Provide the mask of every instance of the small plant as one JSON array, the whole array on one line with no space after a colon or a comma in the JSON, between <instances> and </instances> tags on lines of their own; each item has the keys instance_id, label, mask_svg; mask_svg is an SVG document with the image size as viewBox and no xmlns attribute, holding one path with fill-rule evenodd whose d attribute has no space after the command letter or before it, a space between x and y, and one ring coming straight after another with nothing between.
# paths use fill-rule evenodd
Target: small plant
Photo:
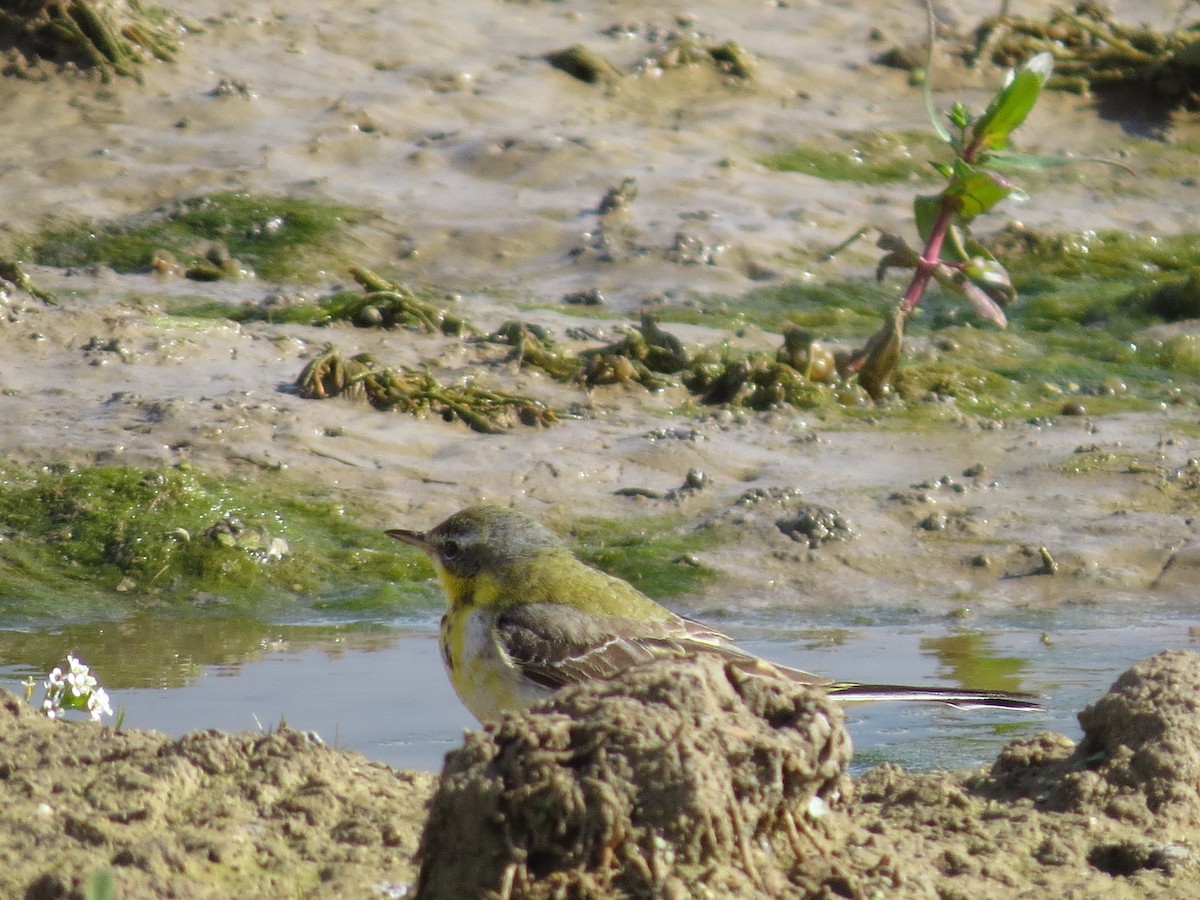
<instances>
[{"instance_id":1,"label":"small plant","mask_svg":"<svg viewBox=\"0 0 1200 900\"><path fill-rule=\"evenodd\" d=\"M919 304L931 281L968 299L981 316L1005 327L1004 307L1016 297L1007 270L969 232L971 222L1004 199L1024 194L995 170L1041 168L1066 162L1064 158L1031 156L1011 152L1009 136L1028 116L1053 68L1053 55L1042 52L1009 74L1005 84L982 114L975 118L960 102L953 105L947 115L949 128L935 112L927 83L926 104L930 119L940 140L954 151L951 163L933 162L932 167L948 180L945 188L936 195L918 196L914 202L915 222L924 248L918 253L898 235L882 233L876 245L888 252L876 268L879 279L891 267L913 269L913 275L901 300L880 329L842 364L846 371L857 372L859 382L876 400L888 392L898 363L905 324Z\"/></svg>"},{"instance_id":2,"label":"small plant","mask_svg":"<svg viewBox=\"0 0 1200 900\"><path fill-rule=\"evenodd\" d=\"M63 718L66 712L73 710L88 712L93 722L99 722L104 715L113 716L112 710L107 692L90 672L89 667L72 655L68 653L66 657L68 671L64 673L62 667L55 667L49 674L43 684L45 693L41 708L44 715L51 719ZM31 703L35 684L31 675L25 683L25 700Z\"/></svg>"}]
</instances>

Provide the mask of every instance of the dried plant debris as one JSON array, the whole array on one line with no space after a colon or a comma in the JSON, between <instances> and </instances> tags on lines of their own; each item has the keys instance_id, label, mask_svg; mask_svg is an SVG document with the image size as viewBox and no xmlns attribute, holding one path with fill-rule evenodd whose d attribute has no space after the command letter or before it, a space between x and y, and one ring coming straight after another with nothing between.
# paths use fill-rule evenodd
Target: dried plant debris
<instances>
[{"instance_id":1,"label":"dried plant debris","mask_svg":"<svg viewBox=\"0 0 1200 900\"><path fill-rule=\"evenodd\" d=\"M10 293L3 283L11 285L13 289L22 291L47 304L54 305L58 302L53 293L40 288L31 280L20 263L12 258L0 259L0 296Z\"/></svg>"},{"instance_id":2,"label":"dried plant debris","mask_svg":"<svg viewBox=\"0 0 1200 900\"><path fill-rule=\"evenodd\" d=\"M349 272L366 293L342 292L321 301L328 320L348 321L360 327L380 327L384 328L411 327L429 332L455 336L473 332L474 328L468 321L421 297L402 283L388 281L370 270L360 267L352 267Z\"/></svg>"},{"instance_id":3,"label":"dried plant debris","mask_svg":"<svg viewBox=\"0 0 1200 900\"><path fill-rule=\"evenodd\" d=\"M653 316L647 313L642 316L640 327L630 327L622 339L602 347L587 350L580 354L583 364L583 382L589 386L619 383L638 383L651 390L660 390L671 382L659 376L681 373L690 365L689 355L677 337L662 330Z\"/></svg>"},{"instance_id":4,"label":"dried plant debris","mask_svg":"<svg viewBox=\"0 0 1200 900\"><path fill-rule=\"evenodd\" d=\"M756 410L765 410L781 404L807 409L820 404L823 393L820 385L807 379L789 365L772 359L764 354L745 355L721 349L709 349L697 355L684 378L684 385L708 404L744 406Z\"/></svg>"},{"instance_id":5,"label":"dried plant debris","mask_svg":"<svg viewBox=\"0 0 1200 900\"><path fill-rule=\"evenodd\" d=\"M1045 50L1055 55L1055 73L1046 86L1079 92L1132 87L1139 96L1192 112L1200 111L1200 23L1165 33L1144 25L1128 26L1115 20L1111 12L1092 2L1082 2L1071 12L1057 10L1042 22L1015 16L998 16L984 21L974 32L974 46L964 53L969 63L985 58L1002 67L1011 67Z\"/></svg>"},{"instance_id":6,"label":"dried plant debris","mask_svg":"<svg viewBox=\"0 0 1200 900\"><path fill-rule=\"evenodd\" d=\"M825 543L833 541L845 541L853 539L856 535L852 526L836 509L816 504L806 504L797 513L778 520L776 524L780 531L795 541L808 545L810 549L814 549Z\"/></svg>"},{"instance_id":7,"label":"dried plant debris","mask_svg":"<svg viewBox=\"0 0 1200 900\"><path fill-rule=\"evenodd\" d=\"M672 384L672 380L661 376L682 373L690 363L689 354L677 337L661 329L653 315L643 314L640 326L627 327L621 339L605 345L574 353L555 342L545 328L513 320L505 323L496 331L479 340L512 346L507 360L541 369L559 381L579 381L589 387L612 384L639 384L651 390L660 390Z\"/></svg>"},{"instance_id":8,"label":"dried plant debris","mask_svg":"<svg viewBox=\"0 0 1200 900\"><path fill-rule=\"evenodd\" d=\"M617 67L600 54L581 44L576 44L569 47L546 54L544 58L553 67L580 81L590 84L610 84L620 80L624 76Z\"/></svg>"},{"instance_id":9,"label":"dried plant debris","mask_svg":"<svg viewBox=\"0 0 1200 900\"><path fill-rule=\"evenodd\" d=\"M802 329L789 329L776 356L733 348L727 344L688 350L677 336L663 329L652 314L644 313L639 325L626 327L619 340L577 352L556 341L544 326L510 319L490 334L466 338L478 344L495 344L510 347L502 362L540 369L556 381L577 384L589 389L618 384L657 391L681 387L707 405L741 406L761 412L786 407L812 409L832 403L856 407L890 395L889 387L880 387L863 376L877 373L879 383L887 386L899 363L894 341L886 346L892 352L871 354L857 372L849 369L850 354L833 352ZM424 368L388 367L364 353L347 359L330 345L305 367L296 384L301 396L318 399L341 395L366 400L379 409L399 409L420 415L433 410L448 420L458 418L481 432L503 432L514 424L547 425L555 423L557 414L538 400L473 385L443 386ZM377 282L358 270L367 292L335 310L323 301L326 319L348 319L358 324L390 326L401 324L446 332L454 335L471 327L397 285ZM399 316L415 310L413 319Z\"/></svg>"},{"instance_id":10,"label":"dried plant debris","mask_svg":"<svg viewBox=\"0 0 1200 900\"><path fill-rule=\"evenodd\" d=\"M1117 21L1110 10L1087 0L1070 11L1055 9L1042 21L1015 15L998 15L986 19L959 43L957 55L972 67L985 62L1004 68L1014 67L1047 50L1054 55L1054 72L1045 87L1079 93L1120 91L1166 111L1200 113L1200 23L1163 32L1145 25L1131 26ZM909 69L923 68L928 58L926 49L892 48L876 58L880 64Z\"/></svg>"},{"instance_id":11,"label":"dried plant debris","mask_svg":"<svg viewBox=\"0 0 1200 900\"><path fill-rule=\"evenodd\" d=\"M583 368L582 362L577 354L572 353L554 341L545 329L538 325L509 320L494 332L484 337L479 341L509 345L512 349L505 359L521 366L530 366L541 369L554 378L561 381L571 381L579 377Z\"/></svg>"},{"instance_id":12,"label":"dried plant debris","mask_svg":"<svg viewBox=\"0 0 1200 900\"><path fill-rule=\"evenodd\" d=\"M295 385L301 396L310 399L324 399L339 396L365 400L379 410L397 410L420 416L435 414L447 421L459 419L475 431L488 434L503 433L518 424L529 426L550 426L558 420L555 412L538 400L482 387L472 383L445 385L439 383L427 369L383 366L369 354L359 354L347 360L332 346L328 346L304 368Z\"/></svg>"},{"instance_id":13,"label":"dried plant debris","mask_svg":"<svg viewBox=\"0 0 1200 900\"><path fill-rule=\"evenodd\" d=\"M799 372L811 381L823 383L834 383L838 376L838 368L834 353L817 341L809 331L794 326L784 332L784 344L776 354L776 361L787 365Z\"/></svg>"},{"instance_id":14,"label":"dried plant debris","mask_svg":"<svg viewBox=\"0 0 1200 900\"><path fill-rule=\"evenodd\" d=\"M34 77L41 61L95 71L106 82L115 74L142 80L138 66L150 57L169 62L178 51L177 37L182 30L198 30L194 24L184 22L165 9L145 6L135 0L19 0L0 7L0 42L13 50L4 68L4 73Z\"/></svg>"},{"instance_id":15,"label":"dried plant debris","mask_svg":"<svg viewBox=\"0 0 1200 900\"><path fill-rule=\"evenodd\" d=\"M750 80L756 75L757 66L752 56L737 42L732 40L716 43L697 34L676 35L666 41L654 54L643 69L667 70L695 66L712 66L718 71L735 79Z\"/></svg>"}]
</instances>

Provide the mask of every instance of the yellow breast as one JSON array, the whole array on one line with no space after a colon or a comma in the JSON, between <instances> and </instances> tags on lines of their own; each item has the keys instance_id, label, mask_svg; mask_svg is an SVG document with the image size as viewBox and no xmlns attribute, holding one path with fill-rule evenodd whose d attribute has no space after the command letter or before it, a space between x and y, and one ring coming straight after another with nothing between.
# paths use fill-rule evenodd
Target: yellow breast
<instances>
[{"instance_id":1,"label":"yellow breast","mask_svg":"<svg viewBox=\"0 0 1200 900\"><path fill-rule=\"evenodd\" d=\"M527 679L504 653L496 639L495 624L496 612L477 607L453 609L443 618L441 634L443 657L449 677L459 698L471 713L482 722L494 720L504 711L523 709L551 695L551 691Z\"/></svg>"}]
</instances>

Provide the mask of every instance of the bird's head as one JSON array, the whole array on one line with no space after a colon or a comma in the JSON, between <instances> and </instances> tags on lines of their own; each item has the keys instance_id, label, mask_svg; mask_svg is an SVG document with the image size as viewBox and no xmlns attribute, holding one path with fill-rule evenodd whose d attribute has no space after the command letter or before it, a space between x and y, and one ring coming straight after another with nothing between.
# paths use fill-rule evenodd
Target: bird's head
<instances>
[{"instance_id":1,"label":"bird's head","mask_svg":"<svg viewBox=\"0 0 1200 900\"><path fill-rule=\"evenodd\" d=\"M482 574L501 577L516 563L528 558L543 549L562 546L560 540L540 524L519 511L490 504L479 504L460 510L427 532L398 529L387 530L386 534L420 549L428 555L439 571L458 579L471 579Z\"/></svg>"}]
</instances>

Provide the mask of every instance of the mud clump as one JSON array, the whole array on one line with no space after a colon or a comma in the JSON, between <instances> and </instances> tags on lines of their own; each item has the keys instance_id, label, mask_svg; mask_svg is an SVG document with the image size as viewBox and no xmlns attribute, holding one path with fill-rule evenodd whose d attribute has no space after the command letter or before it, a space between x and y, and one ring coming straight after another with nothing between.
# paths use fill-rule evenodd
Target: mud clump
<instances>
[{"instance_id":1,"label":"mud clump","mask_svg":"<svg viewBox=\"0 0 1200 900\"><path fill-rule=\"evenodd\" d=\"M1107 794L1136 796L1150 814L1183 821L1200 822L1200 655L1179 651L1161 653L1134 666L1121 676L1106 695L1078 715L1085 734L1078 751L1081 760L1101 759L1093 770L1107 786Z\"/></svg>"},{"instance_id":2,"label":"mud clump","mask_svg":"<svg viewBox=\"0 0 1200 900\"><path fill-rule=\"evenodd\" d=\"M283 726L269 733L194 732L176 740L152 731L116 731L86 722L66 723L47 720L12 694L0 692L0 867L0 897L79 898L93 873L109 871L118 897L310 897L369 896L371 886L408 884L416 871L411 861L432 776L400 773L356 754L333 751L313 736Z\"/></svg>"},{"instance_id":3,"label":"mud clump","mask_svg":"<svg viewBox=\"0 0 1200 900\"><path fill-rule=\"evenodd\" d=\"M1200 716L1200 654L1167 652L1138 664L1117 681L1110 693L1080 714L1086 738L1078 745L1063 735L1044 734L1009 745L991 771L912 773L884 764L849 786L843 772L849 748L838 712L821 696L787 683L749 677L715 663L648 667L622 679L576 687L533 712L510 716L468 737L464 748L449 755L422 840L419 898L796 897L954 898L1028 896L1041 891L1063 896L1135 898L1184 896L1200 864L1193 849L1200 841Z\"/></svg>"},{"instance_id":4,"label":"mud clump","mask_svg":"<svg viewBox=\"0 0 1200 900\"><path fill-rule=\"evenodd\" d=\"M714 660L692 663L666 662L638 668L618 679L577 685L530 712L508 715L486 729L470 733L463 748L449 755L422 840L420 898L504 897L719 896L762 897L819 892L846 879L833 860L835 806L847 788L844 770L852 752L840 710L822 694L780 678L751 675Z\"/></svg>"},{"instance_id":5,"label":"mud clump","mask_svg":"<svg viewBox=\"0 0 1200 900\"><path fill-rule=\"evenodd\" d=\"M1136 824L1165 823L1200 825L1200 655L1182 651L1167 651L1140 662L1124 673L1105 696L1078 714L1085 736L1068 756L1062 743L1047 749L1045 736L1038 736L1034 753L1029 742L1017 742L1004 750L992 771L1000 780L1038 798L1049 808L1101 814Z\"/></svg>"}]
</instances>

